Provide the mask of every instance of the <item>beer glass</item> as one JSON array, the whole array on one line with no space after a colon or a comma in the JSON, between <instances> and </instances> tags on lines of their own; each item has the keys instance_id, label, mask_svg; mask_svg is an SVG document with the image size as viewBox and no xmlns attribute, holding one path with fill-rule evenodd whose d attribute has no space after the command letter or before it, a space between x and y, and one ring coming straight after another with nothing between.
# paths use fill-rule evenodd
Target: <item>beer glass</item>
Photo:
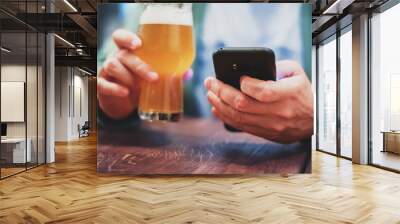
<instances>
[{"instance_id":1,"label":"beer glass","mask_svg":"<svg viewBox=\"0 0 400 224\"><path fill-rule=\"evenodd\" d=\"M141 16L138 34L142 41L142 45L139 49L135 51L139 58L149 65L153 70L159 74L159 80L152 82L142 81L140 92L138 112L141 119L153 121L157 120L166 121L178 121L182 115L183 109L183 75L190 67L194 59L195 49L193 29L192 3L148 3L144 5L144 10Z\"/></svg>"}]
</instances>

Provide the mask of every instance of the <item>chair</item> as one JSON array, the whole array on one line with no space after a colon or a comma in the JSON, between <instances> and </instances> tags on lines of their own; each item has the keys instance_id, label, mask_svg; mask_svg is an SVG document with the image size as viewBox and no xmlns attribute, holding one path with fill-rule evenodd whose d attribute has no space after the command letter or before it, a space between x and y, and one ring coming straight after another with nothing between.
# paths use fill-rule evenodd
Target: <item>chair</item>
<instances>
[{"instance_id":1,"label":"chair","mask_svg":"<svg viewBox=\"0 0 400 224\"><path fill-rule=\"evenodd\" d=\"M82 126L78 125L79 138L84 137L90 136L89 135L90 125L89 121L85 121L85 122Z\"/></svg>"}]
</instances>

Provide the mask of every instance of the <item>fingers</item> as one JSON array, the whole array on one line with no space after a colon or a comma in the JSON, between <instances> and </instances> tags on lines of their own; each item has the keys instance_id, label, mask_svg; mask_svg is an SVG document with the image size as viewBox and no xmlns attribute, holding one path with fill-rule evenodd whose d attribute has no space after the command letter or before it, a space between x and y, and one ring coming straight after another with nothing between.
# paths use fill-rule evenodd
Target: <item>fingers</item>
<instances>
[{"instance_id":1,"label":"fingers","mask_svg":"<svg viewBox=\"0 0 400 224\"><path fill-rule=\"evenodd\" d=\"M226 116L231 118L235 117L235 120L238 122L236 123L241 123L246 122L240 112L235 110L231 107L220 100L214 93L210 91L207 95L209 101L216 109L217 110Z\"/></svg>"},{"instance_id":2,"label":"fingers","mask_svg":"<svg viewBox=\"0 0 400 224\"><path fill-rule=\"evenodd\" d=\"M138 57L134 54L130 52L125 50L121 50L117 55L117 59L132 73L139 76L142 79L148 81L154 81L158 80L159 77L157 73L151 70L151 68Z\"/></svg>"},{"instance_id":3,"label":"fingers","mask_svg":"<svg viewBox=\"0 0 400 224\"><path fill-rule=\"evenodd\" d=\"M117 29L113 34L113 39L116 44L121 50L118 54L117 57L120 63L124 65L130 72L135 74L139 76L143 79L147 81L156 81L158 78L158 74L151 70L149 66L141 60L134 54L127 50L134 50L141 46L142 42L139 37L135 34L126 30L122 29ZM119 71L123 70L119 67Z\"/></svg>"},{"instance_id":4,"label":"fingers","mask_svg":"<svg viewBox=\"0 0 400 224\"><path fill-rule=\"evenodd\" d=\"M214 107L212 109L212 113L220 120L229 125L239 130L241 130L243 131L245 125L241 124L243 123L238 123L238 122L226 116L220 112Z\"/></svg>"},{"instance_id":5,"label":"fingers","mask_svg":"<svg viewBox=\"0 0 400 224\"><path fill-rule=\"evenodd\" d=\"M214 78L209 77L205 81L205 87L215 95L220 98L227 104L239 111L245 112L249 112L256 111L257 107L257 102L243 94L241 92L234 88Z\"/></svg>"},{"instance_id":6,"label":"fingers","mask_svg":"<svg viewBox=\"0 0 400 224\"><path fill-rule=\"evenodd\" d=\"M214 114L225 123L240 130L271 140L284 143L297 141L311 135L307 124L312 124L312 112L313 98L310 83L302 68L296 63L289 61L279 62L280 70L284 78L277 81L264 81L245 76L241 78L241 92L234 88L217 80L210 78L205 81L205 85L209 91L208 94L208 99L213 106L212 110Z\"/></svg>"},{"instance_id":7,"label":"fingers","mask_svg":"<svg viewBox=\"0 0 400 224\"><path fill-rule=\"evenodd\" d=\"M123 66L121 62L114 58L112 58L107 60L104 64L104 78L108 79L110 77L114 79L119 83L123 84L128 87L132 87L134 84L134 78L128 69Z\"/></svg>"},{"instance_id":8,"label":"fingers","mask_svg":"<svg viewBox=\"0 0 400 224\"><path fill-rule=\"evenodd\" d=\"M115 31L114 32L112 36L115 43L118 47L118 48L123 49L135 50L136 49L142 45L142 42L140 38L135 34L126 30L123 29L119 29Z\"/></svg>"},{"instance_id":9,"label":"fingers","mask_svg":"<svg viewBox=\"0 0 400 224\"><path fill-rule=\"evenodd\" d=\"M250 96L262 102L274 102L295 94L293 91L298 87L302 80L306 75L301 65L295 61L287 60L283 60L276 63L278 81L264 81L252 78L247 76L243 76L241 80L241 91Z\"/></svg>"},{"instance_id":10,"label":"fingers","mask_svg":"<svg viewBox=\"0 0 400 224\"><path fill-rule=\"evenodd\" d=\"M238 129L244 130L242 126L249 126L256 127L262 129L267 132L274 133L281 133L286 128L282 125L285 118L286 120L285 116L293 116L285 111L287 110L281 110L282 106L280 102L276 103L266 103L256 102L254 105L250 104L255 113L249 113L244 111L240 111L231 106L222 99L225 89L229 89L225 86L221 87L222 86L217 87L215 86L222 83L212 84L213 80L209 80L211 81L206 81L206 85L211 89L207 95L209 101L213 106L218 113L224 118L223 121L226 122L226 118L230 120L230 123L234 123L236 129L238 126L242 127ZM242 110L248 110L245 106ZM215 95L216 91L220 96ZM238 93L233 93L232 96L233 96ZM272 108L275 104L276 108Z\"/></svg>"},{"instance_id":11,"label":"fingers","mask_svg":"<svg viewBox=\"0 0 400 224\"><path fill-rule=\"evenodd\" d=\"M225 123L237 129L254 135L272 140L276 138L276 134L274 133L259 127L247 124L237 122L235 119L230 118L230 117L225 115L219 111L215 108L212 108L212 112L217 118L221 120Z\"/></svg>"},{"instance_id":12,"label":"fingers","mask_svg":"<svg viewBox=\"0 0 400 224\"><path fill-rule=\"evenodd\" d=\"M236 110L228 105L226 104L212 92L208 92L208 99L213 106L215 107L218 112L226 117L227 117L234 121L238 124L245 124L250 125L259 126L263 125L259 122L263 120L263 123L267 124L267 128L270 123L265 121L268 119L268 118L253 114L246 113Z\"/></svg>"},{"instance_id":13,"label":"fingers","mask_svg":"<svg viewBox=\"0 0 400 224\"><path fill-rule=\"evenodd\" d=\"M131 90L137 88L137 85L135 77L138 77L147 81L154 81L158 79L158 74L152 71L151 70L148 65L143 62L131 52L126 50L122 50L118 53L117 58L109 58L105 63L99 74L98 84L98 88L99 94L107 95L109 96L124 97L128 96Z\"/></svg>"},{"instance_id":14,"label":"fingers","mask_svg":"<svg viewBox=\"0 0 400 224\"><path fill-rule=\"evenodd\" d=\"M117 29L113 34L113 39L117 46L121 49L118 53L115 59L111 59L106 61L105 68L108 74L114 78L115 78L123 83L132 83L134 80L131 74L137 75L144 80L149 81L156 81L158 78L158 74L151 70L149 66L137 57L132 51L136 49L142 45L142 42L139 37L135 34L126 30L122 29Z\"/></svg>"},{"instance_id":15,"label":"fingers","mask_svg":"<svg viewBox=\"0 0 400 224\"><path fill-rule=\"evenodd\" d=\"M123 86L113 82L111 82L102 77L99 77L97 80L97 87L99 94L107 95L108 96L125 97L129 95L129 89Z\"/></svg>"},{"instance_id":16,"label":"fingers","mask_svg":"<svg viewBox=\"0 0 400 224\"><path fill-rule=\"evenodd\" d=\"M243 76L241 80L241 91L247 95L261 102L269 103L270 102L275 102L288 97L293 96L297 90L297 86L301 81L301 77L295 76L277 81L265 81L257 79L247 76Z\"/></svg>"},{"instance_id":17,"label":"fingers","mask_svg":"<svg viewBox=\"0 0 400 224\"><path fill-rule=\"evenodd\" d=\"M232 87L221 82L213 78L207 78L205 81L205 85L207 89L212 92L224 102L236 110L247 113L253 114L275 116L279 117L283 114L277 109L283 107L283 102L276 102L268 103L260 102L238 91Z\"/></svg>"}]
</instances>

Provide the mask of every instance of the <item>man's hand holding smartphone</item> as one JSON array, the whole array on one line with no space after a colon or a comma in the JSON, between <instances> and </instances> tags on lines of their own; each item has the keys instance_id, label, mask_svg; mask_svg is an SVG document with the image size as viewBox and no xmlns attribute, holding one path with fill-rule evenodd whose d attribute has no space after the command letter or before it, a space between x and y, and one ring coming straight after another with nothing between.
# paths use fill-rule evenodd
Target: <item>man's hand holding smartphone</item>
<instances>
[{"instance_id":1,"label":"man's hand holding smartphone","mask_svg":"<svg viewBox=\"0 0 400 224\"><path fill-rule=\"evenodd\" d=\"M238 129L276 142L289 143L306 139L312 135L313 131L313 95L310 82L307 77L302 67L297 63L293 61L278 61L276 64L276 73L278 81L264 81L247 76L243 76L240 81L240 91L214 78L209 78L205 80L205 85L208 90L208 100L213 106L212 110L213 114L225 123Z\"/></svg>"}]
</instances>

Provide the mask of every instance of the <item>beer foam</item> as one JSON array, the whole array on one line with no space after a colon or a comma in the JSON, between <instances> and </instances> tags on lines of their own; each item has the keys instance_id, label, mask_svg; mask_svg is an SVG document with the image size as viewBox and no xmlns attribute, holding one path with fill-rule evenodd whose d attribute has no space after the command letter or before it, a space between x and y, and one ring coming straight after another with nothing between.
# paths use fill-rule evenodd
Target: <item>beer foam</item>
<instances>
[{"instance_id":1,"label":"beer foam","mask_svg":"<svg viewBox=\"0 0 400 224\"><path fill-rule=\"evenodd\" d=\"M173 4L165 3L159 4L149 3L141 16L140 20L140 24L168 24L193 26L193 20L191 10L191 3L188 9L189 5L183 7L187 8L176 8ZM187 4L189 3L184 3Z\"/></svg>"}]
</instances>

